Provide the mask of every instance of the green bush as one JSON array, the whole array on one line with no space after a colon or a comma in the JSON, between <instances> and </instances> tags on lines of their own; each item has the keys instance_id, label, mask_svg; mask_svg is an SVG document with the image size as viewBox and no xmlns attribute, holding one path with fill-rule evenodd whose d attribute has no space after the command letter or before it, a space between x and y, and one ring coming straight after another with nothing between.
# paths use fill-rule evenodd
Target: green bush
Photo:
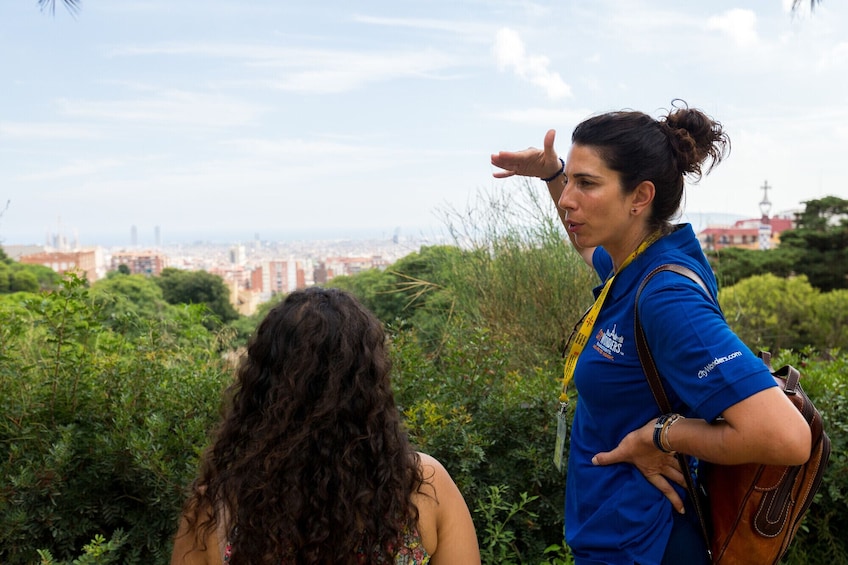
<instances>
[{"instance_id":1,"label":"green bush","mask_svg":"<svg viewBox=\"0 0 848 565\"><path fill-rule=\"evenodd\" d=\"M769 273L750 277L720 291L719 301L731 327L750 348L755 351L762 349L774 351L789 349L799 351L812 347L822 351L833 349L848 349L848 290L835 290L823 293L811 285L805 276L782 278Z\"/></svg>"},{"instance_id":2,"label":"green bush","mask_svg":"<svg viewBox=\"0 0 848 565\"><path fill-rule=\"evenodd\" d=\"M449 308L432 308L431 313L443 312L442 324L432 322L426 329L440 328L438 339L418 339L421 323L410 328L401 324L393 334L395 388L415 444L445 462L473 511L484 556L497 563L539 563L548 547L562 545L563 478L552 465L556 413L562 373L562 349L572 327L591 298L592 273L564 240L561 226L545 219L552 216L527 185L526 199L517 195L495 195L465 216L453 213L454 222L468 221L466 225L453 224L452 231L465 247L463 254L441 253L442 267L430 269L441 275L431 294L420 299L451 303ZM520 509L503 515L493 510Z\"/></svg>"},{"instance_id":3,"label":"green bush","mask_svg":"<svg viewBox=\"0 0 848 565\"><path fill-rule=\"evenodd\" d=\"M396 392L415 446L441 460L452 474L471 509L478 509L475 519L482 545L490 545L501 538L505 524L493 522L493 515L479 510L491 507L493 488L498 492L498 506L521 504L520 523L510 523L509 547L498 547L497 552L508 552L511 562L526 562L542 555L545 548L562 540L563 479L552 465L553 430L561 369L558 363L519 371L508 369L511 352L510 345L494 336L486 329L459 325L447 336L438 356L425 354L417 341L410 334L393 334L393 344Z\"/></svg>"},{"instance_id":4,"label":"green bush","mask_svg":"<svg viewBox=\"0 0 848 565\"><path fill-rule=\"evenodd\" d=\"M223 361L217 353L219 337L207 331L196 309L186 308L173 321L151 321L127 316L123 327L132 328L132 339L108 327L81 279L68 279L57 293L25 297L23 310L15 304L0 308L0 395L4 400L4 414L0 425L0 563L27 564L48 558L66 562L98 536L121 541L109 550L119 563L167 563L170 543L185 487L194 475L197 457L216 414L222 388L228 379Z\"/></svg>"},{"instance_id":5,"label":"green bush","mask_svg":"<svg viewBox=\"0 0 848 565\"><path fill-rule=\"evenodd\" d=\"M166 564L184 490L195 475L198 457L218 416L222 390L232 378L224 353L235 348L232 333L213 333L205 307L163 304L161 291L152 282L119 275L88 290L81 279L67 279L57 292L41 294L22 292L0 296L0 396L5 402L0 426L0 562L7 564L125 563ZM449 215L457 245L425 248L387 270L341 279L386 319L392 344L394 390L415 445L441 460L455 478L473 514L485 563L563 565L573 562L562 540L563 479L551 462L565 339L591 297L592 274L567 244L551 210L537 200L527 185L529 198L498 194L476 211ZM846 290L820 294L802 278L782 279L769 275L741 281L719 295L729 321L752 348L794 348L775 359L801 368L804 387L821 411L834 449L823 486L787 558L788 564L817 565L848 562L848 444L848 399L846 393L848 307ZM243 340L259 317L235 324Z\"/></svg>"},{"instance_id":6,"label":"green bush","mask_svg":"<svg viewBox=\"0 0 848 565\"><path fill-rule=\"evenodd\" d=\"M775 368L789 363L802 371L801 386L817 407L822 416L824 427L831 441L832 449L829 465L824 475L822 485L784 562L794 565L816 565L848 563L848 538L845 534L848 529L848 378L848 353L835 351L827 354L817 354L808 349L801 352L783 352L772 361Z\"/></svg>"}]
</instances>

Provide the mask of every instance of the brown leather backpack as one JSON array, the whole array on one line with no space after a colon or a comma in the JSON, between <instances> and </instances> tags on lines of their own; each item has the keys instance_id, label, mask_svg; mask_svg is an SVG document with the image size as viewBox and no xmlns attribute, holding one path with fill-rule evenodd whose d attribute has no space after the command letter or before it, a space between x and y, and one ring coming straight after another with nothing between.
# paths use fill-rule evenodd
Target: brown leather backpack
<instances>
[{"instance_id":1,"label":"brown leather backpack","mask_svg":"<svg viewBox=\"0 0 848 565\"><path fill-rule=\"evenodd\" d=\"M729 565L750 563L760 565L777 564L786 552L819 488L829 459L831 443L823 427L822 417L801 387L799 370L789 365L773 371L769 352L761 352L760 356L779 386L805 418L811 429L812 443L810 458L803 465L789 466L750 464L736 465L698 464L700 485L696 485L690 473L685 473L689 495L698 514L713 563ZM667 270L690 278L706 291L706 286L696 273L681 265L661 265L646 276L636 293L636 344L644 371L662 413L671 413L672 409L663 388L661 379L650 352L638 315L639 295L649 280L658 272ZM685 455L677 454L681 469L687 469Z\"/></svg>"}]
</instances>

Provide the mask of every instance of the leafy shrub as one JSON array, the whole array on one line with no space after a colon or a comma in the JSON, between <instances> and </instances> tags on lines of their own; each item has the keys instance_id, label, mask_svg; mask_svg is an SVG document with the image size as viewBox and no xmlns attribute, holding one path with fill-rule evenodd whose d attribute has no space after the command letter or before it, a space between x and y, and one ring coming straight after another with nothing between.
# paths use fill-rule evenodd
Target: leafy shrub
<instances>
[{"instance_id":1,"label":"leafy shrub","mask_svg":"<svg viewBox=\"0 0 848 565\"><path fill-rule=\"evenodd\" d=\"M396 395L415 446L442 461L454 477L470 508L491 507L492 489L498 489L499 505L522 504L522 517L510 538L508 550L516 562L541 556L545 548L562 540L563 479L551 462L553 439L552 426L558 401L560 365L556 363L520 371L510 370L511 346L484 328L457 324L446 337L438 354L427 353L410 333L393 333L393 347ZM492 543L494 528L501 528L490 514L478 513L476 523L482 543Z\"/></svg>"},{"instance_id":2,"label":"leafy shrub","mask_svg":"<svg viewBox=\"0 0 848 565\"><path fill-rule=\"evenodd\" d=\"M801 385L821 413L825 429L831 441L832 449L829 465L823 479L822 485L784 562L796 565L817 565L841 563L848 563L848 538L844 535L848 528L848 377L848 353L817 354L808 349L794 353L784 351L773 360L773 367L791 364L800 370L802 375Z\"/></svg>"},{"instance_id":3,"label":"leafy shrub","mask_svg":"<svg viewBox=\"0 0 848 565\"><path fill-rule=\"evenodd\" d=\"M171 321L153 321L127 316L123 327L132 328L132 339L107 327L82 280L70 278L57 293L25 297L24 308L7 306L0 310L0 394L4 400L4 414L0 426L0 562L13 565L34 563L39 557L37 550L47 551L40 558L68 561L97 536L113 540L110 551L117 563L167 563L170 543L185 487L194 474L197 457L216 413L222 387L227 380L224 364L217 352L219 337L207 331L197 309L185 308Z\"/></svg>"},{"instance_id":4,"label":"leafy shrub","mask_svg":"<svg viewBox=\"0 0 848 565\"><path fill-rule=\"evenodd\" d=\"M194 477L198 457L218 416L221 392L231 379L223 352L234 349L230 334L214 333L202 307L164 304L154 282L125 278L87 290L83 281L71 278L52 294L19 293L0 296L0 392L5 408L0 424L0 562L9 564L122 563L168 564L171 538L186 486ZM593 276L567 244L553 214L531 195L496 196L481 209L451 216L457 245L425 248L386 271L353 276L346 283L385 318L392 343L394 391L415 445L441 460L454 477L473 512L485 563L564 565L574 562L562 541L563 478L551 465L564 340L590 298ZM846 391L848 309L846 291L819 293L802 278L782 279L769 275L739 282L719 295L731 324L752 348L794 348L796 353L783 352L774 362L792 362L804 372L803 386L822 412L833 446L830 469L786 562L803 565L848 562L844 532L848 527L848 401ZM243 339L259 317L236 324Z\"/></svg>"},{"instance_id":5,"label":"leafy shrub","mask_svg":"<svg viewBox=\"0 0 848 565\"><path fill-rule=\"evenodd\" d=\"M799 351L812 347L821 350L848 348L848 290L841 289L822 293L808 282L805 276L782 278L769 273L748 278L720 291L719 300L731 327L752 350L764 349L774 351L788 349Z\"/></svg>"}]
</instances>

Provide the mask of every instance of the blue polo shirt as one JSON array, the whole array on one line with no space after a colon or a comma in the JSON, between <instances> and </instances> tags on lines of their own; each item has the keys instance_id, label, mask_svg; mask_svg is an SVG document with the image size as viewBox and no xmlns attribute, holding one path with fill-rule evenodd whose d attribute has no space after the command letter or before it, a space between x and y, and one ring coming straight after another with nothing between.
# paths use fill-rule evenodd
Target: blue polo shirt
<instances>
[{"instance_id":1,"label":"blue polo shirt","mask_svg":"<svg viewBox=\"0 0 848 565\"><path fill-rule=\"evenodd\" d=\"M685 224L653 244L617 275L593 329L593 334L577 361L574 380L578 395L571 432L565 502L565 536L578 564L659 565L671 531L673 510L668 499L631 464L595 466L590 461L595 454L614 449L625 435L661 414L641 366L635 343L634 303L636 290L645 276L657 266L668 263L683 265L698 273L708 287L712 298L690 279L671 272L661 272L650 281L640 297L640 314L646 337L674 410L682 415L712 421L733 404L775 384L766 367L730 329L715 302L717 291L715 278L690 225ZM603 282L612 272L612 260L601 247L593 255L594 267Z\"/></svg>"}]
</instances>

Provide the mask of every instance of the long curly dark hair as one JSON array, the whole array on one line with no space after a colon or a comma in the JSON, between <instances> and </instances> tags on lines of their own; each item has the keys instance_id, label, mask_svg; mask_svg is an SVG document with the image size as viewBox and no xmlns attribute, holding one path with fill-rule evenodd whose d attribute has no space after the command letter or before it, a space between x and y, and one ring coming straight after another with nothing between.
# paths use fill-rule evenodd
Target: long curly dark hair
<instances>
[{"instance_id":1,"label":"long curly dark hair","mask_svg":"<svg viewBox=\"0 0 848 565\"><path fill-rule=\"evenodd\" d=\"M383 325L348 293L315 287L294 292L266 315L251 340L235 381L228 391L229 404L211 447L206 452L186 506L189 523L194 523L199 541L221 525L232 545L230 564L350 564L368 562L379 553L393 563L392 549L417 525L418 511L411 498L423 482L419 459L408 440L389 383L390 364Z\"/></svg>"}]
</instances>

